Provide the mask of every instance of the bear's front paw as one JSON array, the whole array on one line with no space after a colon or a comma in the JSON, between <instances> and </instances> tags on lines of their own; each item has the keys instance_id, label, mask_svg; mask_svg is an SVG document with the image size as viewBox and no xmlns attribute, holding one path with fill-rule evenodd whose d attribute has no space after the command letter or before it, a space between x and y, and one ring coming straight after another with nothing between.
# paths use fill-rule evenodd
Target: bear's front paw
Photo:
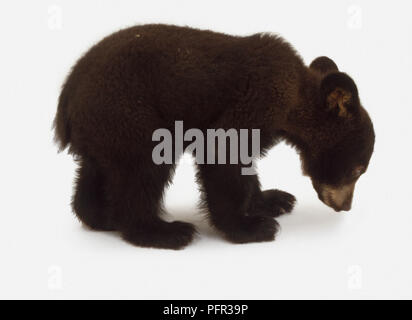
<instances>
[{"instance_id":1,"label":"bear's front paw","mask_svg":"<svg viewBox=\"0 0 412 320\"><path fill-rule=\"evenodd\" d=\"M234 221L228 225L226 225L222 228L219 228L224 234L226 238L230 241L234 243L240 243L257 242L270 241L274 240L279 227L278 223L272 218L263 216L242 216L240 220Z\"/></svg>"},{"instance_id":2,"label":"bear's front paw","mask_svg":"<svg viewBox=\"0 0 412 320\"><path fill-rule=\"evenodd\" d=\"M260 198L254 201L251 205L248 213L250 216L261 215L266 216L277 217L287 213L291 212L296 202L296 199L293 195L283 191L271 189L262 192Z\"/></svg>"}]
</instances>

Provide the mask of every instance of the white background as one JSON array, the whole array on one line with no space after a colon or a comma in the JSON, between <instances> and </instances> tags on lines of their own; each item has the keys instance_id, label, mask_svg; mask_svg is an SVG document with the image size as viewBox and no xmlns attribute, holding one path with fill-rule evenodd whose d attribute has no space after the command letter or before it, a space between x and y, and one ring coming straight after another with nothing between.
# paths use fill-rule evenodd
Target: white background
<instances>
[{"instance_id":1,"label":"white background","mask_svg":"<svg viewBox=\"0 0 412 320\"><path fill-rule=\"evenodd\" d=\"M172 298L176 299L221 298L264 299L291 298L412 298L412 254L411 176L412 38L411 1L154 1L30 1L2 0L0 6L0 111L0 153L0 298ZM258 165L263 188L276 187L293 193L300 201L292 214L279 219L282 229L275 242L243 245L235 245L225 242L207 224L196 208L199 195L196 189L193 167L186 160L178 167L174 185L167 192L166 207L174 218L196 223L201 235L185 251L169 251L134 247L124 242L114 233L100 233L86 230L74 217L69 206L75 167L72 158L65 153L58 154L52 140L51 128L60 87L69 69L78 57L103 36L125 26L151 22L173 23L241 35L265 31L279 33L295 46L307 63L319 55L328 55L357 82L362 102L373 118L377 139L369 170L358 183L352 212L338 214L320 202L312 188L309 179L301 176L299 160L295 151L282 144L276 147Z\"/></svg>"}]
</instances>

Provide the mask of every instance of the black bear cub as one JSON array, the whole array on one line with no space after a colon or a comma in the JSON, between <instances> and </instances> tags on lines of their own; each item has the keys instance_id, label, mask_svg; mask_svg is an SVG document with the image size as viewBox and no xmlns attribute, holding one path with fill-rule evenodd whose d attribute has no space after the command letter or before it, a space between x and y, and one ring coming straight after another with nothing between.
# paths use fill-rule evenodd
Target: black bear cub
<instances>
[{"instance_id":1,"label":"black bear cub","mask_svg":"<svg viewBox=\"0 0 412 320\"><path fill-rule=\"evenodd\" d=\"M174 170L174 163L155 164L152 158L153 149L158 142L153 141L153 132L161 127L173 132L176 121L182 121L186 129L195 128L205 133L207 129L260 129L260 155L283 139L299 150L304 174L310 177L320 199L337 211L350 209L356 181L367 169L374 145L374 132L372 123L365 109L361 106L356 85L348 75L339 71L335 63L327 57L316 58L308 68L293 48L280 37L264 33L243 37L168 25L142 25L119 31L107 37L93 47L75 64L62 89L55 121L55 135L61 149L67 148L78 160L79 166L72 206L77 216L85 225L97 230L118 230L127 241L140 246L176 249L182 248L191 242L196 232L193 225L181 221L167 222L160 217L163 211L162 200L165 188L171 181ZM211 223L227 239L235 243L242 243L274 240L278 225L274 218L291 211L295 202L294 196L281 190L261 190L257 175L243 175L241 164L197 163L197 176Z\"/></svg>"}]
</instances>

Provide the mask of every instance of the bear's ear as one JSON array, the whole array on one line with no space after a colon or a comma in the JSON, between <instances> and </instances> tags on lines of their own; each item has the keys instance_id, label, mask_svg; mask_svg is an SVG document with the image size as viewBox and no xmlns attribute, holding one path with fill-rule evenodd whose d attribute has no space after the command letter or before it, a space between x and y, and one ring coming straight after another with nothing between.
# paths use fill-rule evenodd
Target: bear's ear
<instances>
[{"instance_id":1,"label":"bear's ear","mask_svg":"<svg viewBox=\"0 0 412 320\"><path fill-rule=\"evenodd\" d=\"M339 71L337 66L334 61L329 58L325 56L321 56L312 61L312 62L309 67L323 75L324 75L331 72L335 72Z\"/></svg>"},{"instance_id":2,"label":"bear's ear","mask_svg":"<svg viewBox=\"0 0 412 320\"><path fill-rule=\"evenodd\" d=\"M329 112L332 112L343 118L351 118L359 109L360 104L357 87L353 80L346 74L341 72L333 72L325 76L322 81L320 89L323 102Z\"/></svg>"}]
</instances>

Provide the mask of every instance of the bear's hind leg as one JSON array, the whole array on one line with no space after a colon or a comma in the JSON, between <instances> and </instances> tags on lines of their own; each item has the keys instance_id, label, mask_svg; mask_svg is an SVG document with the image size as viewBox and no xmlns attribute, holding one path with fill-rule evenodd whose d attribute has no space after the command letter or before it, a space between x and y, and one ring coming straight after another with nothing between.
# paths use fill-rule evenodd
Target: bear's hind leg
<instances>
[{"instance_id":1,"label":"bear's hind leg","mask_svg":"<svg viewBox=\"0 0 412 320\"><path fill-rule=\"evenodd\" d=\"M89 160L91 159L82 158L80 162L80 166L77 172L78 176L77 176L74 195L72 201L72 208L78 218L87 226L92 229L102 231L111 231L115 230L107 205L107 198L105 192L106 182L106 178L101 170L94 161Z\"/></svg>"},{"instance_id":2,"label":"bear's hind leg","mask_svg":"<svg viewBox=\"0 0 412 320\"><path fill-rule=\"evenodd\" d=\"M140 158L139 161L128 168L124 166L119 166L111 171L111 180L109 185L112 210L115 216L117 229L121 232L124 239L133 244L144 247L150 247L170 249L181 249L190 243L194 238L196 231L193 225L183 222L178 221L172 222L167 222L158 217L162 212L162 200L165 186L169 181L171 177L172 165L156 165L150 160L144 161Z\"/></svg>"}]
</instances>

